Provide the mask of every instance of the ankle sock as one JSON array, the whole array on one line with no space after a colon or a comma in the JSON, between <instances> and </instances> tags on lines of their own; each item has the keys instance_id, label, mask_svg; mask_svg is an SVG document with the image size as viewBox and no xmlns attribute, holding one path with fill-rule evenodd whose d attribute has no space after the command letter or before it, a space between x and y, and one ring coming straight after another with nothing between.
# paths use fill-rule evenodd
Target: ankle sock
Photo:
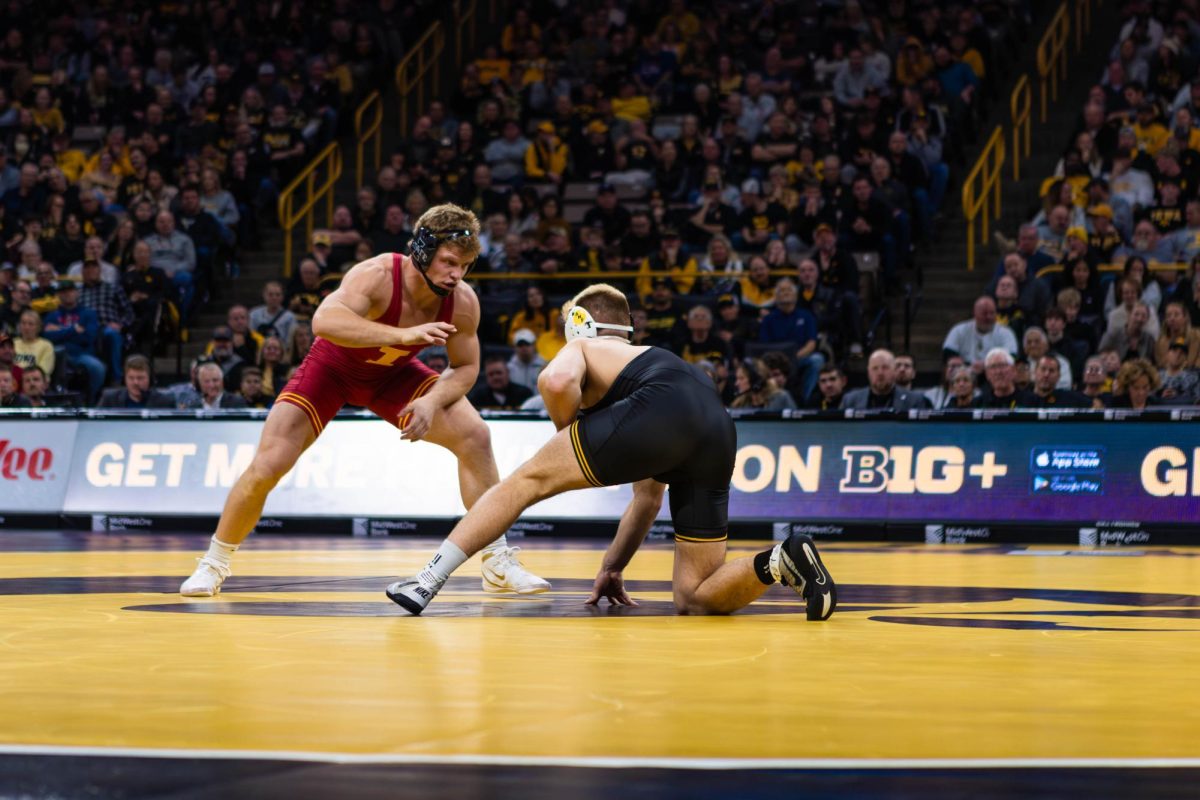
<instances>
[{"instance_id":1,"label":"ankle sock","mask_svg":"<svg viewBox=\"0 0 1200 800\"><path fill-rule=\"evenodd\" d=\"M214 533L210 540L210 546L205 556L227 567L230 565L232 556L237 550L240 545L234 544L230 544L220 541Z\"/></svg>"},{"instance_id":2,"label":"ankle sock","mask_svg":"<svg viewBox=\"0 0 1200 800\"><path fill-rule=\"evenodd\" d=\"M777 561L771 557L781 545L777 545L774 547L756 554L753 558L753 564L756 577L765 585L771 585L778 582L779 579ZM774 571L771 566L775 567Z\"/></svg>"},{"instance_id":3,"label":"ankle sock","mask_svg":"<svg viewBox=\"0 0 1200 800\"><path fill-rule=\"evenodd\" d=\"M417 576L417 580L428 587L438 589L444 584L451 574L467 560L466 554L456 545L447 539L442 543L437 552L421 572Z\"/></svg>"}]
</instances>

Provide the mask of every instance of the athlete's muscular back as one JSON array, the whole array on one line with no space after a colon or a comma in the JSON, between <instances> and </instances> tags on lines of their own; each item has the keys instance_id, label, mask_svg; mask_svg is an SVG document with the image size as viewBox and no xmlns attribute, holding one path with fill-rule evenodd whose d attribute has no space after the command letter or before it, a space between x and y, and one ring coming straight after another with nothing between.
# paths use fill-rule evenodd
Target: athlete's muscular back
<instances>
[{"instance_id":1,"label":"athlete's muscular back","mask_svg":"<svg viewBox=\"0 0 1200 800\"><path fill-rule=\"evenodd\" d=\"M622 370L634 359L650 347L630 344L625 338L613 336L601 336L593 339L581 339L571 344L579 344L585 366L585 371L582 385L581 408L586 409L598 403L609 390Z\"/></svg>"}]
</instances>

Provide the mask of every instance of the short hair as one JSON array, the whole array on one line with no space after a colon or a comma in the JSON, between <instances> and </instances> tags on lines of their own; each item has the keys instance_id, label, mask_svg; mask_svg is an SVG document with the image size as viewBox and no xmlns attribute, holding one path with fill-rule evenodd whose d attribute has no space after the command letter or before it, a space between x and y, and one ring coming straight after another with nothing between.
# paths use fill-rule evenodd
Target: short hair
<instances>
[{"instance_id":1,"label":"short hair","mask_svg":"<svg viewBox=\"0 0 1200 800\"><path fill-rule=\"evenodd\" d=\"M1057 298L1058 307L1069 307L1080 308L1082 304L1082 295L1078 290L1072 287L1068 287L1059 291Z\"/></svg>"},{"instance_id":2,"label":"short hair","mask_svg":"<svg viewBox=\"0 0 1200 800\"><path fill-rule=\"evenodd\" d=\"M484 362L485 367L488 365L498 363L507 367L508 358L503 355L497 354L492 354L485 357Z\"/></svg>"},{"instance_id":3,"label":"short hair","mask_svg":"<svg viewBox=\"0 0 1200 800\"><path fill-rule=\"evenodd\" d=\"M223 377L223 371L219 365L210 361L198 365L197 370L197 376L198 378L206 372L210 372L214 371Z\"/></svg>"},{"instance_id":4,"label":"short hair","mask_svg":"<svg viewBox=\"0 0 1200 800\"><path fill-rule=\"evenodd\" d=\"M45 371L38 365L34 364L23 368L23 376L35 373L40 374L45 380L48 377Z\"/></svg>"},{"instance_id":5,"label":"short hair","mask_svg":"<svg viewBox=\"0 0 1200 800\"><path fill-rule=\"evenodd\" d=\"M1047 321L1051 319L1056 319L1066 322L1066 315L1062 308L1056 305L1057 306L1052 307L1045 312L1043 319Z\"/></svg>"},{"instance_id":6,"label":"short hair","mask_svg":"<svg viewBox=\"0 0 1200 800\"><path fill-rule=\"evenodd\" d=\"M565 320L568 311L575 306L580 306L587 310L596 322L611 324L628 324L631 314L628 300L624 293L608 283L599 283L586 287L563 306L562 313Z\"/></svg>"},{"instance_id":7,"label":"short hair","mask_svg":"<svg viewBox=\"0 0 1200 800\"><path fill-rule=\"evenodd\" d=\"M792 365L790 357L785 353L778 351L769 351L761 354L761 360L764 366L770 371L778 370L786 376L790 378L792 371Z\"/></svg>"},{"instance_id":8,"label":"short hair","mask_svg":"<svg viewBox=\"0 0 1200 800\"><path fill-rule=\"evenodd\" d=\"M985 367L994 357L1001 359L1005 364L1010 366L1014 365L1015 360L1011 353L1002 348L997 347L991 349L986 353L984 361Z\"/></svg>"},{"instance_id":9,"label":"short hair","mask_svg":"<svg viewBox=\"0 0 1200 800\"><path fill-rule=\"evenodd\" d=\"M828 363L820 369L818 375L823 375L833 373L840 376L842 374L842 370L838 365Z\"/></svg>"},{"instance_id":10,"label":"short hair","mask_svg":"<svg viewBox=\"0 0 1200 800\"><path fill-rule=\"evenodd\" d=\"M249 376L255 376L261 379L263 376L263 372L261 368L253 366L248 366L241 370L241 379L243 380Z\"/></svg>"},{"instance_id":11,"label":"short hair","mask_svg":"<svg viewBox=\"0 0 1200 800\"><path fill-rule=\"evenodd\" d=\"M445 242L445 246L450 247L463 255L473 259L479 255L481 248L479 241L480 227L479 220L473 212L454 204L446 203L429 208L416 222L413 230L418 230L423 227L435 232L465 230L471 232L470 236Z\"/></svg>"},{"instance_id":12,"label":"short hair","mask_svg":"<svg viewBox=\"0 0 1200 800\"><path fill-rule=\"evenodd\" d=\"M697 304L688 310L686 317L690 320L695 315L706 315L711 322L713 319L713 314L710 308L703 304Z\"/></svg>"},{"instance_id":13,"label":"short hair","mask_svg":"<svg viewBox=\"0 0 1200 800\"><path fill-rule=\"evenodd\" d=\"M148 358L141 354L132 354L124 361L124 371L137 371L151 373L151 366Z\"/></svg>"}]
</instances>

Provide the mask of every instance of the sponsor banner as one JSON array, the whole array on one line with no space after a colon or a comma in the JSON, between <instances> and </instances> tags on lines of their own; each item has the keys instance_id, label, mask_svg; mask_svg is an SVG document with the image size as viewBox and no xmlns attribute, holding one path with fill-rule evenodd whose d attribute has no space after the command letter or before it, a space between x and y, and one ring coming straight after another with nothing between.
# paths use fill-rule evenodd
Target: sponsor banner
<instances>
[{"instance_id":1,"label":"sponsor banner","mask_svg":"<svg viewBox=\"0 0 1200 800\"><path fill-rule=\"evenodd\" d=\"M0 510L8 512L55 513L62 511L70 476L73 445L79 423L74 421L58 421L40 420L36 422L5 420L0 425Z\"/></svg>"},{"instance_id":2,"label":"sponsor banner","mask_svg":"<svg viewBox=\"0 0 1200 800\"><path fill-rule=\"evenodd\" d=\"M943 520L956 523L1071 522L1126 518L1147 522L1196 525L1200 515L1200 426L1167 422L1136 423L1035 421L994 423L904 422L844 422L837 424L787 424L747 421L738 424L739 450L732 486L730 514L736 518L806 518L892 522ZM985 525L928 531L929 540L976 541L989 538Z\"/></svg>"},{"instance_id":3,"label":"sponsor banner","mask_svg":"<svg viewBox=\"0 0 1200 800\"><path fill-rule=\"evenodd\" d=\"M1171 421L1099 422L1026 421L1012 422L750 420L738 422L738 451L731 489L730 520L777 537L801 524L809 535L830 539L861 538L864 530L910 524L904 538L948 542L996 541L996 528L1002 524L1065 523L1091 528L1097 519L1134 520L1143 525L1196 526L1200 515L1200 426ZM263 424L259 420L79 420L75 421L11 420L0 429L0 512L105 516L103 528L137 530L141 519L162 516L207 517L219 514L231 486L251 462ZM358 419L334 422L268 497L262 531L297 529L285 520L338 518L351 521L347 531L362 536L438 533L463 512L455 458L432 444L403 442L393 427L378 420ZM539 503L523 516L514 535L547 536L577 535L569 522L618 520L631 495L629 486L577 491ZM500 474L505 476L531 457L555 432L547 421L491 420L489 424ZM665 503L654 537L670 535Z\"/></svg>"},{"instance_id":4,"label":"sponsor banner","mask_svg":"<svg viewBox=\"0 0 1200 800\"><path fill-rule=\"evenodd\" d=\"M232 485L251 463L263 425L258 421L168 421L112 420L80 424L66 507L71 512L89 513L191 514L219 512ZM376 534L370 534L371 522L361 523L362 535L385 535L382 520L461 516L465 511L460 498L456 458L448 451L430 443L402 441L394 427L380 420L344 420L331 424L267 498L264 517L336 516L375 521ZM632 495L629 486L583 490L538 503L526 515L565 518L617 518ZM555 433L552 423L541 421L491 422L493 446L502 477L527 460Z\"/></svg>"}]
</instances>

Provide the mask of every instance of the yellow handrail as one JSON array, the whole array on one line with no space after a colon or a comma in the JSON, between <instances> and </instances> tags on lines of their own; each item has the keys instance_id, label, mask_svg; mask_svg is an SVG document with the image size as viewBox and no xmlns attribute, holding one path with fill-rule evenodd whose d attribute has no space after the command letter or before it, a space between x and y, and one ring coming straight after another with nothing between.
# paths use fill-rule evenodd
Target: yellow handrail
<instances>
[{"instance_id":1,"label":"yellow handrail","mask_svg":"<svg viewBox=\"0 0 1200 800\"><path fill-rule=\"evenodd\" d=\"M1013 128L1012 132L1013 150L1013 180L1020 180L1020 166L1022 158L1028 158L1031 154L1031 122L1032 94L1027 75L1022 75L1014 87L1010 100L1011 115Z\"/></svg>"},{"instance_id":2,"label":"yellow handrail","mask_svg":"<svg viewBox=\"0 0 1200 800\"><path fill-rule=\"evenodd\" d=\"M1049 24L1037 47L1037 68L1041 84L1041 111L1040 122L1045 123L1047 119L1047 99L1048 85L1053 100L1057 102L1058 86L1059 80L1065 80L1067 64L1067 46L1070 30L1070 18L1067 11L1067 3L1063 2Z\"/></svg>"},{"instance_id":3,"label":"yellow handrail","mask_svg":"<svg viewBox=\"0 0 1200 800\"><path fill-rule=\"evenodd\" d=\"M1091 32L1091 6L1092 0L1077 0L1075 7L1075 34L1076 54L1081 53L1083 49L1084 39L1085 35Z\"/></svg>"},{"instance_id":4,"label":"yellow handrail","mask_svg":"<svg viewBox=\"0 0 1200 800\"><path fill-rule=\"evenodd\" d=\"M340 145L336 142L331 142L281 191L277 205L280 224L284 234L284 255L283 276L290 277L292 272L293 230L299 222L304 221L306 246L311 240L314 228L314 208L324 199L326 207L326 225L331 224L334 205L334 186L342 174L343 162ZM319 187L315 182L315 175L323 168L327 170L327 175ZM297 209L296 195L302 186L306 192Z\"/></svg>"},{"instance_id":5,"label":"yellow handrail","mask_svg":"<svg viewBox=\"0 0 1200 800\"><path fill-rule=\"evenodd\" d=\"M969 271L974 269L975 242L974 231L976 219L982 215L982 238L985 242L988 237L989 216L999 219L1001 211L1001 185L1002 169L1005 159L1005 140L1003 126L998 125L990 136L975 165L964 180L962 191L963 212L967 222L967 266ZM977 192L976 183L980 186Z\"/></svg>"},{"instance_id":6,"label":"yellow handrail","mask_svg":"<svg viewBox=\"0 0 1200 800\"><path fill-rule=\"evenodd\" d=\"M445 47L445 35L441 22L435 22L410 49L395 69L395 83L400 102L400 135L405 138L409 132L409 102L410 94L415 88L417 109L425 108L425 75L431 73L431 92L434 96L438 95L440 78L439 59Z\"/></svg>"},{"instance_id":7,"label":"yellow handrail","mask_svg":"<svg viewBox=\"0 0 1200 800\"><path fill-rule=\"evenodd\" d=\"M372 171L378 171L381 161L383 106L380 93L374 90L364 99L355 112L354 124L356 144L355 187L363 187L364 167L364 151L369 141L373 145L374 155L372 163ZM371 121L364 130L363 118L368 111L374 111Z\"/></svg>"},{"instance_id":8,"label":"yellow handrail","mask_svg":"<svg viewBox=\"0 0 1200 800\"><path fill-rule=\"evenodd\" d=\"M455 41L455 65L462 65L464 61L464 50L463 46L464 28L468 39L468 51L474 53L476 46L476 33L475 16L477 12L477 0L454 0L454 16L456 20Z\"/></svg>"}]
</instances>

